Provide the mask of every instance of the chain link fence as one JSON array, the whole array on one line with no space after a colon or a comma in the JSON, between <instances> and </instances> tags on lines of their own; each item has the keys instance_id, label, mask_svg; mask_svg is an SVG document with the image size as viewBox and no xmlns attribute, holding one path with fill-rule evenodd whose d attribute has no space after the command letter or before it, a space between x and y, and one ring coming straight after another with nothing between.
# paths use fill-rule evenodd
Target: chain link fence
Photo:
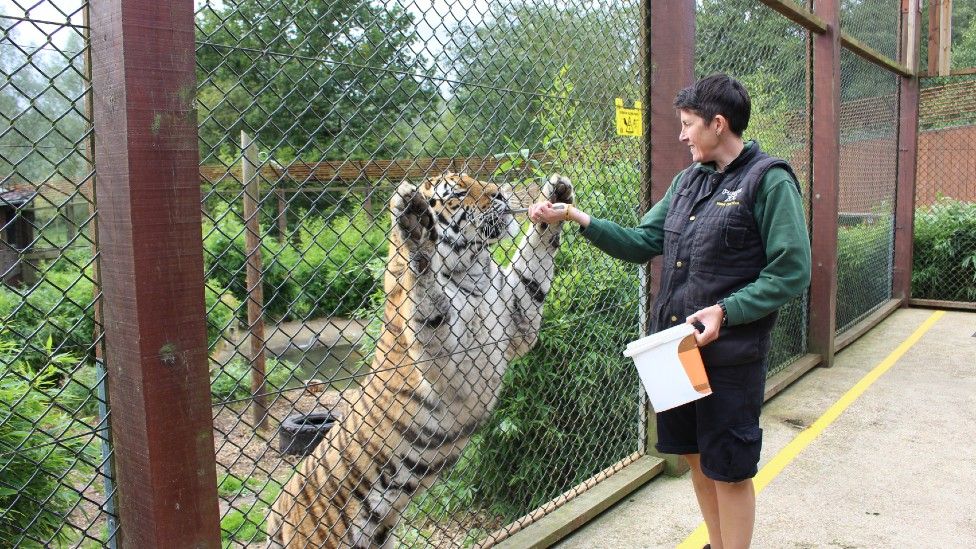
<instances>
[{"instance_id":1,"label":"chain link fence","mask_svg":"<svg viewBox=\"0 0 976 549\"><path fill-rule=\"evenodd\" d=\"M367 385L393 391L381 381L414 369L413 363L372 364L385 325L383 275L388 261L391 197L401 180L417 184L448 171L512 187L508 206L518 209L536 200L546 176L557 171L572 179L581 209L632 226L639 215L642 140L615 134L614 100L629 106L642 97L639 2L439 2L200 0L196 1L198 106L208 335L222 537L228 546L263 546L269 534L268 518L288 481L311 482L310 470L340 482L360 473L321 462L299 467L317 436L335 431L364 402L394 421L413 408L363 390ZM2 1L0 148L3 280L0 293L0 546L104 546L115 539L111 461L99 328L95 233L85 3ZM401 547L490 545L511 535L645 453L646 407L635 372L620 350L639 335L641 270L593 252L574 231L564 231L537 345L505 368L490 415L476 430L442 446L453 463L405 506L394 536ZM845 50L842 60L837 326L842 333L890 299L897 134L897 79L890 73ZM809 209L810 155L810 33L765 6L738 1L697 3L697 77L721 70L742 79L753 95L753 119L746 136L795 167ZM968 129L975 126L973 78L926 80L921 106L913 295L933 299L976 301L976 253L968 220L976 219ZM897 56L898 2L844 3L842 23L849 35L889 57ZM770 374L806 353L807 301L805 295L783 308L774 335ZM521 233L490 248L494 261L507 265L530 225L516 213ZM388 428L371 422L356 432L365 448L393 444ZM337 494L318 493L300 505L338 505ZM476 345L477 353L505 342L490 338ZM486 383L483 371L469 380Z\"/></svg>"},{"instance_id":2,"label":"chain link fence","mask_svg":"<svg viewBox=\"0 0 976 549\"><path fill-rule=\"evenodd\" d=\"M750 123L743 137L756 140L766 153L788 160L799 178L805 206L809 213L810 152L809 129L809 64L802 61L807 58L809 33L763 4L742 0L699 3L696 14L696 77L700 78L717 71L736 76L750 92L752 111ZM769 375L774 375L806 352L807 298L803 296L782 307L773 335L773 345L769 359Z\"/></svg>"},{"instance_id":3,"label":"chain link fence","mask_svg":"<svg viewBox=\"0 0 976 549\"><path fill-rule=\"evenodd\" d=\"M268 534L267 515L292 475L302 458L290 445L317 421L328 423L355 413L354 406L372 403L378 415L409 422L407 408L362 392L371 379L383 394L396 390L382 381L396 376L373 368L375 349L384 329L382 274L387 262L391 194L402 180L418 183L449 170L512 187L511 206L524 208L537 199L541 181L556 171L572 179L579 206L595 215L634 225L640 200L640 139L616 136L614 121L615 98L629 106L640 98L639 3L336 2L322 3L241 1L199 2L196 14L198 86L205 253L215 431L222 534L230 545L262 543ZM535 520L541 508L550 509L592 485L594 476L621 468L644 452L644 412L639 382L621 349L637 336L640 307L638 270L590 251L572 231L564 232L537 346L507 367L493 412L465 445L446 443L442 451L460 458L405 507L395 537L401 546L460 546L498 541ZM368 447L395 443L383 422L359 426L354 436ZM519 216L522 235L491 248L496 261L506 264L530 224ZM339 483L358 473L328 462L310 466ZM345 494L316 493L305 505L342 506ZM391 367L410 373L416 366L405 362ZM500 341L485 341L481 347L494 348Z\"/></svg>"},{"instance_id":4,"label":"chain link fence","mask_svg":"<svg viewBox=\"0 0 976 549\"><path fill-rule=\"evenodd\" d=\"M868 0L860 1L840 2L841 29L852 38L873 49L889 59L897 60L899 52L899 30L901 22L901 0Z\"/></svg>"},{"instance_id":5,"label":"chain link fence","mask_svg":"<svg viewBox=\"0 0 976 549\"><path fill-rule=\"evenodd\" d=\"M111 543L117 527L112 508L111 450L103 382L105 375L99 359L103 345L98 323L99 292L96 280L91 119L86 103L90 98L86 16L87 3L74 1L32 2L5 0L0 3L0 72L0 275L4 284L0 285L0 546L103 546Z\"/></svg>"},{"instance_id":6,"label":"chain link fence","mask_svg":"<svg viewBox=\"0 0 976 549\"><path fill-rule=\"evenodd\" d=\"M892 295L894 228L893 220L896 188L898 113L898 80L896 75L845 50L841 56L840 151L838 214L837 276L838 280L836 318L837 334L842 333L885 303Z\"/></svg>"},{"instance_id":7,"label":"chain link fence","mask_svg":"<svg viewBox=\"0 0 976 549\"><path fill-rule=\"evenodd\" d=\"M923 79L920 102L916 199L912 285L912 298L969 303L976 303L976 175L976 91L976 76L961 76Z\"/></svg>"}]
</instances>

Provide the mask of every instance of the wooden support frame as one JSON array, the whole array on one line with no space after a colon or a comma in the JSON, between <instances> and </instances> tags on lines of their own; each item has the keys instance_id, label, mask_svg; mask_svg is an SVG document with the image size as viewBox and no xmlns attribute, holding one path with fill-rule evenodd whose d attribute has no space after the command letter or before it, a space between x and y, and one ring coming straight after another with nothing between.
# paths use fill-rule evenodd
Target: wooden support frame
<instances>
[{"instance_id":1,"label":"wooden support frame","mask_svg":"<svg viewBox=\"0 0 976 549\"><path fill-rule=\"evenodd\" d=\"M950 76L951 69L952 0L931 0L929 4L929 21L927 74L933 76Z\"/></svg>"},{"instance_id":2,"label":"wooden support frame","mask_svg":"<svg viewBox=\"0 0 976 549\"><path fill-rule=\"evenodd\" d=\"M892 290L892 298L900 299L905 307L911 295L911 281L913 262L915 194L917 165L918 131L920 91L918 78L907 78L903 76L899 80L898 152L896 182L894 252ZM902 0L902 23L901 32L902 60L913 70L917 69L917 54L921 33L919 22L921 6L919 0Z\"/></svg>"},{"instance_id":3,"label":"wooden support frame","mask_svg":"<svg viewBox=\"0 0 976 549\"><path fill-rule=\"evenodd\" d=\"M96 140L98 231L107 371L112 423L121 547L220 547L220 539L207 350L201 230L199 168L195 90L194 6L190 0L94 0L90 3L92 68Z\"/></svg>"},{"instance_id":4,"label":"wooden support frame","mask_svg":"<svg viewBox=\"0 0 976 549\"><path fill-rule=\"evenodd\" d=\"M761 0L761 2L799 25L817 34L824 34L828 29L828 25L821 17L808 11L805 7L801 6L790 0Z\"/></svg>"},{"instance_id":5,"label":"wooden support frame","mask_svg":"<svg viewBox=\"0 0 976 549\"><path fill-rule=\"evenodd\" d=\"M258 161L258 146L251 137L241 131L242 173L244 190L242 211L245 224L245 241L247 304L249 355L251 377L252 411L252 425L258 428L266 428L268 411L266 391L266 367L263 280L262 241L260 226L260 175Z\"/></svg>"},{"instance_id":6,"label":"wooden support frame","mask_svg":"<svg viewBox=\"0 0 976 549\"><path fill-rule=\"evenodd\" d=\"M858 55L866 60L902 76L910 77L917 73L913 65L909 66L895 61L880 53L870 46L841 30L840 37L842 46ZM823 34L828 31L829 25L824 19L815 13L811 13L801 6L790 0L761 0L762 3L815 34Z\"/></svg>"},{"instance_id":7,"label":"wooden support frame","mask_svg":"<svg viewBox=\"0 0 976 549\"><path fill-rule=\"evenodd\" d=\"M650 96L648 103L649 115L644 118L649 125L645 134L649 160L644 172L651 178L644 185L645 209L663 197L673 178L691 162L689 151L678 139L681 130L680 121L673 105L678 91L694 83L695 49L695 3L690 1L644 0L649 4L650 28L649 55L650 78L645 80ZM661 260L658 256L647 268L648 275L644 294L646 311L650 312L650 305L658 294L661 271ZM688 469L683 459L670 455L662 456L667 462L666 471L670 474L681 474ZM648 438L656 438L656 429L648 428ZM656 440L647 440L648 448L652 447Z\"/></svg>"},{"instance_id":8,"label":"wooden support frame","mask_svg":"<svg viewBox=\"0 0 976 549\"><path fill-rule=\"evenodd\" d=\"M833 365L836 325L838 208L839 186L839 122L840 100L840 59L841 49L839 0L815 0L813 12L827 22L829 30L814 37L812 118L813 122L811 203L812 271L808 339L809 353L821 355L825 366Z\"/></svg>"}]
</instances>

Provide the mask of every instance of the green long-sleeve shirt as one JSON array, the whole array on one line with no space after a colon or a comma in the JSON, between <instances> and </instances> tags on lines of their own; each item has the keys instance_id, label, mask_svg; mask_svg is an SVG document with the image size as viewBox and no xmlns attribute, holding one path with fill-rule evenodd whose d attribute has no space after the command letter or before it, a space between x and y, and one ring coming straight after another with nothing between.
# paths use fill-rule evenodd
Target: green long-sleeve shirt
<instances>
[{"instance_id":1,"label":"green long-sleeve shirt","mask_svg":"<svg viewBox=\"0 0 976 549\"><path fill-rule=\"evenodd\" d=\"M753 213L764 244L767 263L756 280L724 299L727 310L727 321L729 325L748 323L769 315L808 287L811 273L811 253L802 200L791 175L783 168L773 168L762 178ZM594 245L612 257L635 263L644 263L663 252L664 237L663 226L675 188L684 171L674 178L664 197L647 212L635 228L625 228L611 221L592 217L589 226L580 233ZM711 169L708 164L701 166L706 170Z\"/></svg>"}]
</instances>

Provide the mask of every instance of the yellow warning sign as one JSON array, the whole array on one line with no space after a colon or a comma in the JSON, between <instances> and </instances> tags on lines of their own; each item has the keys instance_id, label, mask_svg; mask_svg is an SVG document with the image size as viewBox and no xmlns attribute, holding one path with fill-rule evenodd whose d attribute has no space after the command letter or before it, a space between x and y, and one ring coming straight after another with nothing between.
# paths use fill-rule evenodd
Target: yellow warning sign
<instances>
[{"instance_id":1,"label":"yellow warning sign","mask_svg":"<svg viewBox=\"0 0 976 549\"><path fill-rule=\"evenodd\" d=\"M634 108L625 108L622 98L615 98L615 107L616 129L618 135L638 137L642 136L642 105L640 101L634 101Z\"/></svg>"}]
</instances>

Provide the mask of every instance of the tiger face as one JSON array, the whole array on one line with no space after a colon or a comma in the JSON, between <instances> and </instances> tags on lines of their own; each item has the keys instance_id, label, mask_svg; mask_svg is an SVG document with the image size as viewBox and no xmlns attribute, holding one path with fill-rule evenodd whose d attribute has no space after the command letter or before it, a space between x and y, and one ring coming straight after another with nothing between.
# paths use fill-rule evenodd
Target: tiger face
<instances>
[{"instance_id":1,"label":"tiger face","mask_svg":"<svg viewBox=\"0 0 976 549\"><path fill-rule=\"evenodd\" d=\"M488 245L496 242L507 236L515 237L520 229L510 210L509 201L511 192L493 183L479 181L465 174L450 173L427 179L420 188L421 193L426 197L436 219L438 235L438 246L443 256L462 255L466 252L477 254Z\"/></svg>"}]
</instances>

